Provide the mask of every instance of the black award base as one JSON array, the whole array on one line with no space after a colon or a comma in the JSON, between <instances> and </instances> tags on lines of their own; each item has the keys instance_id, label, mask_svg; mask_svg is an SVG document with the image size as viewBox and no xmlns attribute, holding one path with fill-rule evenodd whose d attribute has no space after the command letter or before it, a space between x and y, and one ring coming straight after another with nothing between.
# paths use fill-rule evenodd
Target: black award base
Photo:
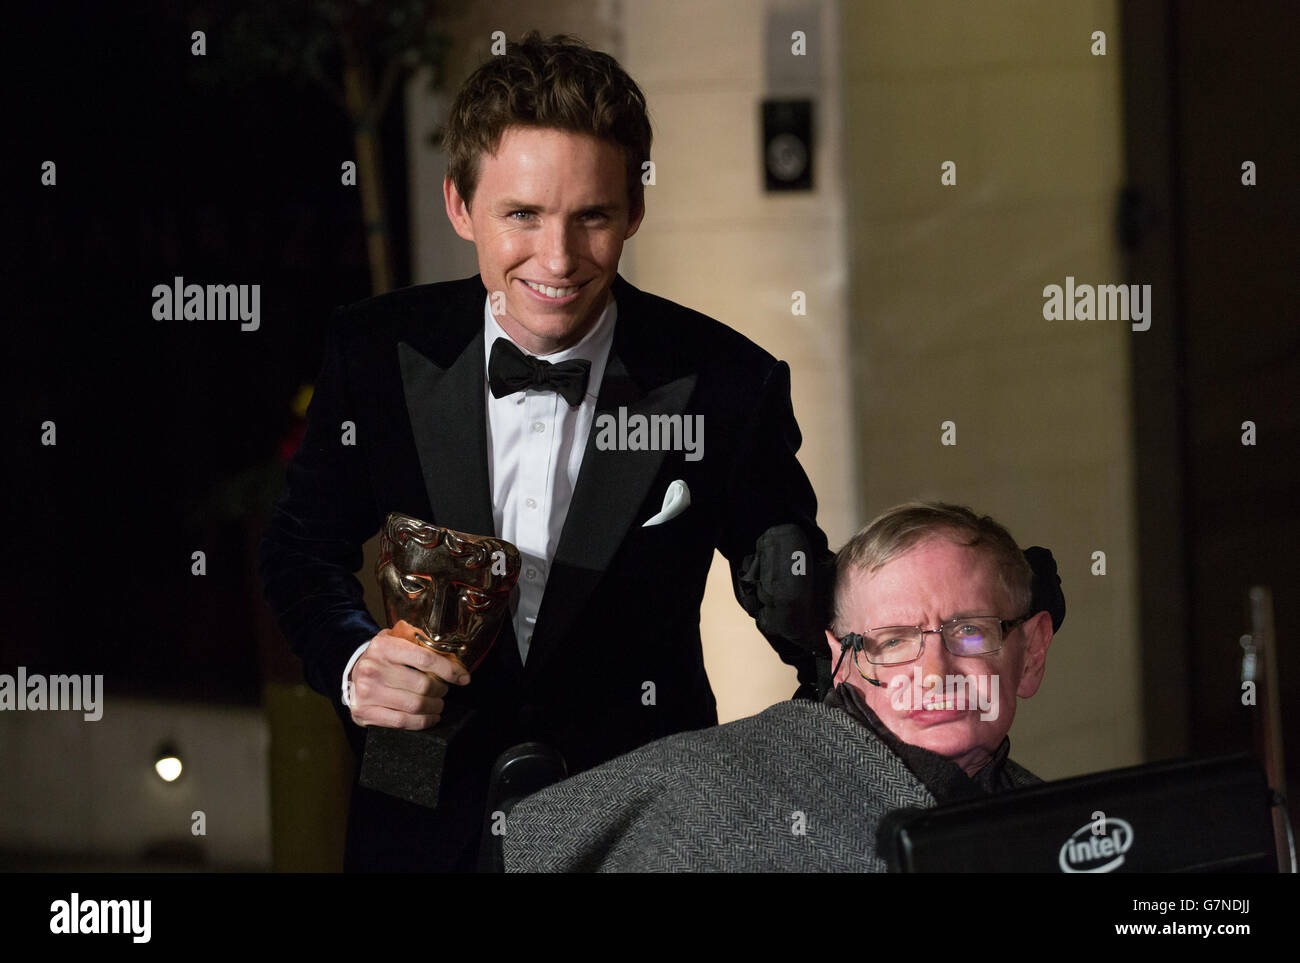
<instances>
[{"instance_id":1,"label":"black award base","mask_svg":"<svg viewBox=\"0 0 1300 963\"><path fill-rule=\"evenodd\" d=\"M442 719L437 725L425 730L404 730L380 727L368 727L359 780L361 785L428 808L434 808L438 805L443 771L451 745L473 716L474 710L452 704L447 706Z\"/></svg>"}]
</instances>

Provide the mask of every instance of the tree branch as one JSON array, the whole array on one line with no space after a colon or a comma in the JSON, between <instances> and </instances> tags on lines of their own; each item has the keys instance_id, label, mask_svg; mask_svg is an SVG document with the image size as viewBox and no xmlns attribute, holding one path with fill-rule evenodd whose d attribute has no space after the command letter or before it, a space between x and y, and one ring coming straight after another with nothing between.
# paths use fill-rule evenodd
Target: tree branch
<instances>
[{"instance_id":1,"label":"tree branch","mask_svg":"<svg viewBox=\"0 0 1300 963\"><path fill-rule=\"evenodd\" d=\"M391 59L385 67L378 90L367 110L370 122L377 127L386 109L397 82L406 70L405 58L400 54Z\"/></svg>"}]
</instances>

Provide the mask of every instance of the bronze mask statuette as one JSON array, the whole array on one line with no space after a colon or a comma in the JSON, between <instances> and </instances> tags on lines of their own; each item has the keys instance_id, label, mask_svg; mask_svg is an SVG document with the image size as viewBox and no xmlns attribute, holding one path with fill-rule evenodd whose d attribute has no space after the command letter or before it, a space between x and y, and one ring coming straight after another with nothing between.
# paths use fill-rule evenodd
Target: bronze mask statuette
<instances>
[{"instance_id":1,"label":"bronze mask statuette","mask_svg":"<svg viewBox=\"0 0 1300 963\"><path fill-rule=\"evenodd\" d=\"M509 614L509 600L522 564L517 547L496 537L467 534L436 526L399 513L391 513L383 529L376 575L382 591L386 620L393 632L455 661L472 674L489 652ZM445 760L458 734L470 724L475 711L453 695L448 699L440 722L429 729L414 731L369 727L360 778L362 785L427 807L437 806Z\"/></svg>"},{"instance_id":2,"label":"bronze mask statuette","mask_svg":"<svg viewBox=\"0 0 1300 963\"><path fill-rule=\"evenodd\" d=\"M390 513L381 536L381 551L375 572L381 588L388 625L395 628L403 620L415 628L413 640L459 663L472 674L491 648L509 612L509 597L520 572L521 556L513 544L493 537L467 534L436 526L405 515Z\"/></svg>"}]
</instances>

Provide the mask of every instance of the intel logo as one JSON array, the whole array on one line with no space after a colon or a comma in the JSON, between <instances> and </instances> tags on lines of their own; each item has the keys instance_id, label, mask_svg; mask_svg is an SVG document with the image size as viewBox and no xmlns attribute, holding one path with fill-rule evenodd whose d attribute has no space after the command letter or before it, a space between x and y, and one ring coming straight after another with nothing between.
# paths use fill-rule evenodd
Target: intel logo
<instances>
[{"instance_id":1,"label":"intel logo","mask_svg":"<svg viewBox=\"0 0 1300 963\"><path fill-rule=\"evenodd\" d=\"M1134 835L1131 825L1122 819L1110 817L1099 823L1090 821L1075 831L1063 845L1059 855L1059 866L1063 873L1094 873L1111 872L1123 864L1126 854L1133 842ZM1093 831L1099 826L1102 832Z\"/></svg>"}]
</instances>

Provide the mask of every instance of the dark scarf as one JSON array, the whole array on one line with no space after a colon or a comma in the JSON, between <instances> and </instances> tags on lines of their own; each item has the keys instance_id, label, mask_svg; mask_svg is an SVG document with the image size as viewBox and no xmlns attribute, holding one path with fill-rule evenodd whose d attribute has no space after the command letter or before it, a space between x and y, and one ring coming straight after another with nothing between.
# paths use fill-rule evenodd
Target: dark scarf
<instances>
[{"instance_id":1,"label":"dark scarf","mask_svg":"<svg viewBox=\"0 0 1300 963\"><path fill-rule=\"evenodd\" d=\"M897 755L914 775L923 783L939 805L1015 788L1015 784L1004 769L1009 753L1009 738L1004 738L989 762L971 778L958 765L932 751L903 742L892 732L866 704L861 695L853 686L841 683L829 692L823 703L829 706L840 709L869 729Z\"/></svg>"}]
</instances>

